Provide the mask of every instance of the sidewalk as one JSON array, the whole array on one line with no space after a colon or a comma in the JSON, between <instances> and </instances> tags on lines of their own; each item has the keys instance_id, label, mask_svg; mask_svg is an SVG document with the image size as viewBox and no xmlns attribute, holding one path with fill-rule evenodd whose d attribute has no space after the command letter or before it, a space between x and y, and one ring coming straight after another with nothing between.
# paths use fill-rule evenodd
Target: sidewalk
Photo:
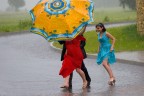
<instances>
[{"instance_id":1,"label":"sidewalk","mask_svg":"<svg viewBox=\"0 0 144 96\"><path fill-rule=\"evenodd\" d=\"M127 52L119 52L115 53L117 61L123 63L135 64L144 65L144 51L131 51ZM55 51L61 52L61 49L59 48L55 48L57 47L53 46L53 42L51 42L50 45ZM87 54L88 58L92 58L95 59L97 55L98 54Z\"/></svg>"},{"instance_id":2,"label":"sidewalk","mask_svg":"<svg viewBox=\"0 0 144 96\"><path fill-rule=\"evenodd\" d=\"M131 51L127 52L117 52L115 53L117 61L121 63L126 63L133 64L144 65L144 58L143 60L144 56L144 51ZM87 54L88 56L88 58L96 58L97 54Z\"/></svg>"},{"instance_id":3,"label":"sidewalk","mask_svg":"<svg viewBox=\"0 0 144 96\"><path fill-rule=\"evenodd\" d=\"M122 52L116 53L116 57L120 59L131 61L140 62L144 64L144 51L130 51L128 52Z\"/></svg>"}]
</instances>

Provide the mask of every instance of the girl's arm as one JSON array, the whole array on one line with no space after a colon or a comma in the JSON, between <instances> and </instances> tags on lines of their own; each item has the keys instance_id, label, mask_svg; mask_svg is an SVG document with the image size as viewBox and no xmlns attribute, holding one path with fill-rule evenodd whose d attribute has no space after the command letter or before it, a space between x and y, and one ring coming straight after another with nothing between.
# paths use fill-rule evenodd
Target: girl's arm
<instances>
[{"instance_id":1,"label":"girl's arm","mask_svg":"<svg viewBox=\"0 0 144 96\"><path fill-rule=\"evenodd\" d=\"M85 48L83 47L87 44L86 43L83 39L80 43L80 47L83 48Z\"/></svg>"},{"instance_id":2,"label":"girl's arm","mask_svg":"<svg viewBox=\"0 0 144 96\"><path fill-rule=\"evenodd\" d=\"M79 35L83 35L86 29L87 25L85 25L81 31Z\"/></svg>"},{"instance_id":3,"label":"girl's arm","mask_svg":"<svg viewBox=\"0 0 144 96\"><path fill-rule=\"evenodd\" d=\"M110 51L114 50L115 38L115 37L110 34L111 33L106 32L107 37L111 39L112 41L112 45Z\"/></svg>"},{"instance_id":4,"label":"girl's arm","mask_svg":"<svg viewBox=\"0 0 144 96\"><path fill-rule=\"evenodd\" d=\"M98 48L97 53L99 53L100 49L100 43L98 43ZM97 38L98 36L98 31L97 33Z\"/></svg>"},{"instance_id":5,"label":"girl's arm","mask_svg":"<svg viewBox=\"0 0 144 96\"><path fill-rule=\"evenodd\" d=\"M100 49L100 44L98 44L98 48L97 53L99 53Z\"/></svg>"}]
</instances>

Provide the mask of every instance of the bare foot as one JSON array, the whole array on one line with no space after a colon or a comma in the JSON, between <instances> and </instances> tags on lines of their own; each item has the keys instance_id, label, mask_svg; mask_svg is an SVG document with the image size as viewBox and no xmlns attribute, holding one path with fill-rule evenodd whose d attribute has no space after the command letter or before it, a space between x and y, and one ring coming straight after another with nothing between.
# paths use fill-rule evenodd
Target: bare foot
<instances>
[{"instance_id":1,"label":"bare foot","mask_svg":"<svg viewBox=\"0 0 144 96\"><path fill-rule=\"evenodd\" d=\"M69 88L69 85L65 85L67 84L63 85L59 88Z\"/></svg>"},{"instance_id":2,"label":"bare foot","mask_svg":"<svg viewBox=\"0 0 144 96\"><path fill-rule=\"evenodd\" d=\"M86 80L84 83L83 81L83 85L82 88L86 88L88 83Z\"/></svg>"}]
</instances>

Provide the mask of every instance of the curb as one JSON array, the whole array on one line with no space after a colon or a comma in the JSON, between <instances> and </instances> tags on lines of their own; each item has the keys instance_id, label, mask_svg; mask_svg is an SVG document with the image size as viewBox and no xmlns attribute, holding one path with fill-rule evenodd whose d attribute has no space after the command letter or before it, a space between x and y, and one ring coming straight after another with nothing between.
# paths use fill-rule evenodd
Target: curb
<instances>
[{"instance_id":1,"label":"curb","mask_svg":"<svg viewBox=\"0 0 144 96\"><path fill-rule=\"evenodd\" d=\"M7 36L18 35L32 33L30 31L26 30L25 31L21 31L13 32L0 32L0 37Z\"/></svg>"},{"instance_id":2,"label":"curb","mask_svg":"<svg viewBox=\"0 0 144 96\"><path fill-rule=\"evenodd\" d=\"M144 66L144 62L141 62L129 60L124 59L116 58L117 62L125 64L129 64L134 65ZM62 49L60 48L58 48L54 46L53 45L54 42L50 42L50 45L51 49L52 49L57 52L60 53L61 53ZM97 55L98 54L91 54L87 53L87 58L92 59L96 59Z\"/></svg>"},{"instance_id":3,"label":"curb","mask_svg":"<svg viewBox=\"0 0 144 96\"><path fill-rule=\"evenodd\" d=\"M122 24L122 23L126 24L133 23L131 24L136 24L136 21L127 21L129 22L125 21L121 21L123 22L108 22L104 23L104 25L117 24ZM90 24L87 26L95 26L97 24Z\"/></svg>"},{"instance_id":4,"label":"curb","mask_svg":"<svg viewBox=\"0 0 144 96\"><path fill-rule=\"evenodd\" d=\"M8 32L0 32L0 36L6 36L20 34L31 33L33 33L29 31L31 30L19 30L21 31ZM124 21L120 22L108 22L104 23L104 25L117 24L131 24L129 23L134 24L136 24L136 21ZM88 26L95 26L97 24L88 24Z\"/></svg>"}]
</instances>

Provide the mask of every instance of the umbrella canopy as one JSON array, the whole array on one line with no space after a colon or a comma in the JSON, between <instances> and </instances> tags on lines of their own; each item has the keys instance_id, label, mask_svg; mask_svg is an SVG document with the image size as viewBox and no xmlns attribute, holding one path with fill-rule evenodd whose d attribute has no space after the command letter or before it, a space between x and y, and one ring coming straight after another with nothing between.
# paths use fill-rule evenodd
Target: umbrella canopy
<instances>
[{"instance_id":1,"label":"umbrella canopy","mask_svg":"<svg viewBox=\"0 0 144 96\"><path fill-rule=\"evenodd\" d=\"M66 40L74 38L79 34L84 27L86 25L94 21L93 20L92 15L93 17L93 2L90 0L40 0L38 4L31 10L30 9L30 13L32 17L33 27L32 25L31 31L37 34L42 35L45 39L50 40Z\"/></svg>"}]
</instances>

